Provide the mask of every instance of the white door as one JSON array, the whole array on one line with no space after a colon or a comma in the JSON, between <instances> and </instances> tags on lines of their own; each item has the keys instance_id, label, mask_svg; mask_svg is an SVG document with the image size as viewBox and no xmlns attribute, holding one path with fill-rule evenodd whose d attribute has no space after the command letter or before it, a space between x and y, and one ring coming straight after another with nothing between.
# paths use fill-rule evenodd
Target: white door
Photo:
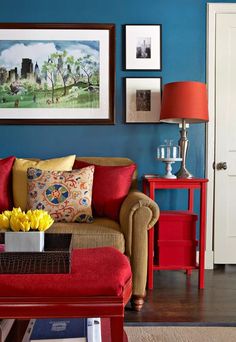
<instances>
[{"instance_id":1,"label":"white door","mask_svg":"<svg viewBox=\"0 0 236 342\"><path fill-rule=\"evenodd\" d=\"M215 33L216 37L215 82L215 116L215 190L214 223L214 263L232 264L236 263L236 13L231 14L221 13L216 14L216 29Z\"/></svg>"}]
</instances>

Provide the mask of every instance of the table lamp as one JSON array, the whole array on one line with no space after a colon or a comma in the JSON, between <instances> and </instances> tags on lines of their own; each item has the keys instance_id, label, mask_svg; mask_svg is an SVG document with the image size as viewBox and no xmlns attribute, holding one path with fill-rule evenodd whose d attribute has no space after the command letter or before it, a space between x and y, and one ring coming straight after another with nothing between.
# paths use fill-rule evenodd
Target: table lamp
<instances>
[{"instance_id":1,"label":"table lamp","mask_svg":"<svg viewBox=\"0 0 236 342\"><path fill-rule=\"evenodd\" d=\"M187 138L187 134L186 123L199 123L208 121L208 106L206 85L204 83L191 81L183 81L181 82L174 82L166 84L163 91L160 119L161 122L174 123L182 124L180 131L181 137L179 141L180 149L180 155L182 159L180 170L175 174L179 178L193 178L193 177L186 167L186 159L189 142Z\"/></svg>"}]
</instances>

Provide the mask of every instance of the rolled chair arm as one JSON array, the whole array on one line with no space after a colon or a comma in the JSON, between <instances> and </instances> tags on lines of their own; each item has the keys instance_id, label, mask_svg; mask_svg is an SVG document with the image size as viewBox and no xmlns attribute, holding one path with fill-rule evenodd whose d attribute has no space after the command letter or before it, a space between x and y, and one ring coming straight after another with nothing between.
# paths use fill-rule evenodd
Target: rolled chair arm
<instances>
[{"instance_id":1,"label":"rolled chair arm","mask_svg":"<svg viewBox=\"0 0 236 342\"><path fill-rule=\"evenodd\" d=\"M131 302L135 310L140 310L144 301L147 276L148 245L148 231L157 221L159 217L159 208L157 204L146 195L138 191L131 191L122 204L120 212L120 226L125 238L125 242L126 246L125 250L125 254L129 257L133 275L133 289L132 294L133 294Z\"/></svg>"},{"instance_id":2,"label":"rolled chair arm","mask_svg":"<svg viewBox=\"0 0 236 342\"><path fill-rule=\"evenodd\" d=\"M145 231L149 229L154 226L158 219L160 214L159 206L155 202L142 192L136 190L130 192L122 204L120 212L120 223L121 229L125 237L126 243L126 253L129 257L132 253L132 237L135 233L133 230L139 231L141 229Z\"/></svg>"}]
</instances>

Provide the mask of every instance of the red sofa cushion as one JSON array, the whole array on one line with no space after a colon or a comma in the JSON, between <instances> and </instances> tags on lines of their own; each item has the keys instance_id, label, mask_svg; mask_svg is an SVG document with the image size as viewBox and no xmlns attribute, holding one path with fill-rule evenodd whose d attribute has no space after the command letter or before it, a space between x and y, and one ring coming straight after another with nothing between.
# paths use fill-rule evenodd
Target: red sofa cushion
<instances>
[{"instance_id":1,"label":"red sofa cushion","mask_svg":"<svg viewBox=\"0 0 236 342\"><path fill-rule=\"evenodd\" d=\"M118 296L122 295L124 286L131 277L131 268L127 257L113 247L99 247L101 248L79 249L72 250L72 266L71 273L67 274L0 274L0 286L1 290L0 297L42 297L46 296L50 297L93 296Z\"/></svg>"},{"instance_id":2,"label":"red sofa cushion","mask_svg":"<svg viewBox=\"0 0 236 342\"><path fill-rule=\"evenodd\" d=\"M132 177L136 167L135 163L127 166L105 166L95 165L94 179L93 184L92 203L94 211L96 216L107 217L117 221L119 220L119 213L121 205L128 193L132 182ZM76 160L74 164L73 169L77 169L85 167L93 164L88 163L83 161Z\"/></svg>"},{"instance_id":3,"label":"red sofa cushion","mask_svg":"<svg viewBox=\"0 0 236 342\"><path fill-rule=\"evenodd\" d=\"M13 202L12 201L12 169L15 158L14 156L11 156L0 160L0 213L5 210L11 210Z\"/></svg>"}]
</instances>

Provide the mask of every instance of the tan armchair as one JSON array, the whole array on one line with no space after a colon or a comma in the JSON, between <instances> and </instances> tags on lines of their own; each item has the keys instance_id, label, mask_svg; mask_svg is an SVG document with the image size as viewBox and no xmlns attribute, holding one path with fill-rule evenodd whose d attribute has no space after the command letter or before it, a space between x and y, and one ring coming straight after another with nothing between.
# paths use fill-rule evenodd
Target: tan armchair
<instances>
[{"instance_id":1,"label":"tan armchair","mask_svg":"<svg viewBox=\"0 0 236 342\"><path fill-rule=\"evenodd\" d=\"M140 311L144 302L147 274L147 245L148 231L157 221L159 217L159 209L156 203L140 191L136 190L137 180L137 171L133 177L132 187L128 195L122 204L119 217L120 221L119 223L107 218L95 218L94 222L90 224L82 223L55 223L48 231L48 233L58 232L63 233L69 232L73 234L73 248L86 248L104 246L113 246L129 257L131 264L133 275L133 286L132 305L135 310ZM128 165L133 163L130 159L124 158L83 157L77 159L100 165Z\"/></svg>"}]
</instances>

